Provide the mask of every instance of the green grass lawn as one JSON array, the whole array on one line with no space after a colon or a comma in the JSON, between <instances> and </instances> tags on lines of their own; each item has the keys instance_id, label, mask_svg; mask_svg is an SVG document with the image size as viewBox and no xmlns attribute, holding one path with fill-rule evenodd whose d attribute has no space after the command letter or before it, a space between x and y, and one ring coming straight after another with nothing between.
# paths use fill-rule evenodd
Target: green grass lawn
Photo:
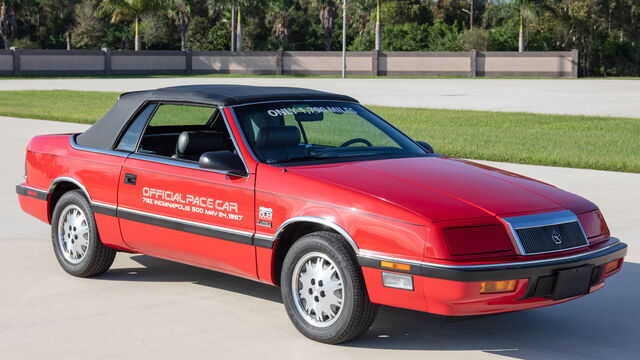
<instances>
[{"instance_id":1,"label":"green grass lawn","mask_svg":"<svg viewBox=\"0 0 640 360\"><path fill-rule=\"evenodd\" d=\"M93 123L106 113L118 99L119 93L99 92L89 92L57 90L49 91L0 91L0 115L18 117L84 123Z\"/></svg>"},{"instance_id":2,"label":"green grass lawn","mask_svg":"<svg viewBox=\"0 0 640 360\"><path fill-rule=\"evenodd\" d=\"M402 108L370 106L371 109L417 140L423 140L432 144L437 152L457 157L531 164L608 170L640 173L640 119L496 112ZM109 109L117 99L118 93L63 91L0 91L0 115L9 116L86 123L93 123Z\"/></svg>"}]
</instances>

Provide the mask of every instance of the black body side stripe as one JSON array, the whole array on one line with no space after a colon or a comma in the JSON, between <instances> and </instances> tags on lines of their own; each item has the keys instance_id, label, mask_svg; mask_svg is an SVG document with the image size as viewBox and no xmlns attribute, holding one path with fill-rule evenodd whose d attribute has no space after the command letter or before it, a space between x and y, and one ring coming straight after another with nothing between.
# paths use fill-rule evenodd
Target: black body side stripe
<instances>
[{"instance_id":1,"label":"black body side stripe","mask_svg":"<svg viewBox=\"0 0 640 360\"><path fill-rule=\"evenodd\" d=\"M214 238L229 241L266 248L272 248L272 242L259 239L254 239L253 235L237 233L232 231L226 231L223 229L214 229L205 225L201 225L181 222L167 218L163 218L136 212L128 211L124 209L116 209L115 207L103 205L94 202L91 206L95 213L116 217L123 219L151 225L185 232Z\"/></svg>"},{"instance_id":2,"label":"black body side stripe","mask_svg":"<svg viewBox=\"0 0 640 360\"><path fill-rule=\"evenodd\" d=\"M92 204L91 202L91 207L94 213L110 216L116 217L117 215L115 207L111 206L108 206L100 204L93 202Z\"/></svg>"},{"instance_id":3,"label":"black body side stripe","mask_svg":"<svg viewBox=\"0 0 640 360\"><path fill-rule=\"evenodd\" d=\"M105 215L171 229L210 237L218 239L246 244L264 248L271 249L273 245L273 241L254 237L251 233L242 234L232 231L226 231L221 228L214 229L205 225L191 224L173 220L169 218L161 218L145 214L118 209L114 206L95 202L91 202L91 207L94 213ZM41 200L47 200L49 192L31 188L23 185L16 185L16 192L18 195L32 197Z\"/></svg>"},{"instance_id":4,"label":"black body side stripe","mask_svg":"<svg viewBox=\"0 0 640 360\"><path fill-rule=\"evenodd\" d=\"M260 238L254 236L253 240L253 244L254 246L268 249L272 249L274 244L274 241Z\"/></svg>"},{"instance_id":5,"label":"black body side stripe","mask_svg":"<svg viewBox=\"0 0 640 360\"><path fill-rule=\"evenodd\" d=\"M221 230L217 230L202 226L188 224L161 218L125 211L118 209L117 212L117 217L123 219L171 229L210 237L229 241L252 245L253 241L253 236L234 233Z\"/></svg>"},{"instance_id":6,"label":"black body side stripe","mask_svg":"<svg viewBox=\"0 0 640 360\"><path fill-rule=\"evenodd\" d=\"M47 200L48 196L48 191L44 191L28 187L21 185L17 185L16 188L16 193L19 195L31 197L41 200Z\"/></svg>"}]
</instances>

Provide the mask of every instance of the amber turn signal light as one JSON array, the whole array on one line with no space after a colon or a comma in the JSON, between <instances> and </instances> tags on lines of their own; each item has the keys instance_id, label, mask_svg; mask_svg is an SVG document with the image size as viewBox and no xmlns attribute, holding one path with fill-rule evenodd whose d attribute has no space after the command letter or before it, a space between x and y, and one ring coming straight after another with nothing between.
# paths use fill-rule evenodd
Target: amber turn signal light
<instances>
[{"instance_id":1,"label":"amber turn signal light","mask_svg":"<svg viewBox=\"0 0 640 360\"><path fill-rule=\"evenodd\" d=\"M398 270L405 271L410 271L411 269L410 265L406 264L397 263L386 261L381 261L380 264L381 267Z\"/></svg>"},{"instance_id":2,"label":"amber turn signal light","mask_svg":"<svg viewBox=\"0 0 640 360\"><path fill-rule=\"evenodd\" d=\"M482 282L480 288L480 293L483 294L495 293L512 292L516 290L517 280L508 280L506 281L494 281Z\"/></svg>"},{"instance_id":3,"label":"amber turn signal light","mask_svg":"<svg viewBox=\"0 0 640 360\"><path fill-rule=\"evenodd\" d=\"M620 267L621 264L623 259L619 259L610 262L605 265L604 269L604 273L607 274L612 272L616 270Z\"/></svg>"}]
</instances>

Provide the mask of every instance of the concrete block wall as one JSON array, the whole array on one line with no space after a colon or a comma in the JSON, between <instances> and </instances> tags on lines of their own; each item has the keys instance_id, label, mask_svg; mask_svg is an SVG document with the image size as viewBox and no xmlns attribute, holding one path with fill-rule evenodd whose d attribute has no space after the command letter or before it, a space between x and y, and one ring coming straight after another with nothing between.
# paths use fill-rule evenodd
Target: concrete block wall
<instances>
[{"instance_id":1,"label":"concrete block wall","mask_svg":"<svg viewBox=\"0 0 640 360\"><path fill-rule=\"evenodd\" d=\"M300 75L341 75L342 69L342 52L336 51L288 51L283 54L282 70L283 74ZM346 63L347 75L360 76L371 76L373 60L372 52L348 52Z\"/></svg>"},{"instance_id":2,"label":"concrete block wall","mask_svg":"<svg viewBox=\"0 0 640 360\"><path fill-rule=\"evenodd\" d=\"M64 50L15 50L15 56L17 61L14 61L15 71L19 75L102 75L105 67L105 60L103 51L83 50L76 50L72 52Z\"/></svg>"},{"instance_id":3,"label":"concrete block wall","mask_svg":"<svg viewBox=\"0 0 640 360\"><path fill-rule=\"evenodd\" d=\"M0 50L0 76L43 75L108 75L198 74L221 73L307 75L341 75L342 53L338 51L259 51L239 52L217 51L154 51L34 50ZM473 50L469 52L347 52L347 75L354 76L445 76L450 75L471 76L566 77L577 77L578 51L564 52L482 52Z\"/></svg>"},{"instance_id":4,"label":"concrete block wall","mask_svg":"<svg viewBox=\"0 0 640 360\"><path fill-rule=\"evenodd\" d=\"M506 76L529 77L577 77L577 51L569 52L525 52L521 53L515 52L477 52L477 76Z\"/></svg>"},{"instance_id":5,"label":"concrete block wall","mask_svg":"<svg viewBox=\"0 0 640 360\"><path fill-rule=\"evenodd\" d=\"M194 51L192 54L192 72L201 74L214 73L262 74L274 74L278 73L279 67L278 62L279 52L260 51L242 52L216 51Z\"/></svg>"},{"instance_id":6,"label":"concrete block wall","mask_svg":"<svg viewBox=\"0 0 640 360\"><path fill-rule=\"evenodd\" d=\"M465 52L381 52L378 61L378 75L383 76L436 76L459 75L469 75L471 68L471 59L469 53Z\"/></svg>"},{"instance_id":7,"label":"concrete block wall","mask_svg":"<svg viewBox=\"0 0 640 360\"><path fill-rule=\"evenodd\" d=\"M9 76L13 75L14 71L13 63L14 61L14 55L13 51L9 50L0 50L0 76Z\"/></svg>"},{"instance_id":8,"label":"concrete block wall","mask_svg":"<svg viewBox=\"0 0 640 360\"><path fill-rule=\"evenodd\" d=\"M109 51L110 55L110 74L113 75L170 74L184 74L189 73L187 66L187 62L188 52L174 51L156 50L158 51Z\"/></svg>"}]
</instances>

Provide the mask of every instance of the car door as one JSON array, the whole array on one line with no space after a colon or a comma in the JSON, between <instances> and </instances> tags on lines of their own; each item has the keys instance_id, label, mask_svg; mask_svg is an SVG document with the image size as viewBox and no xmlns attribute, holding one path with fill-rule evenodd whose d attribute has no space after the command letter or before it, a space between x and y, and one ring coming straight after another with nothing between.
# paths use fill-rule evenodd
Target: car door
<instances>
[{"instance_id":1,"label":"car door","mask_svg":"<svg viewBox=\"0 0 640 360\"><path fill-rule=\"evenodd\" d=\"M122 170L118 198L118 214L123 239L128 245L142 253L223 271L250 278L256 278L255 252L252 242L254 231L254 174L234 175L221 171L200 168L197 161L201 153L209 151L236 151L230 138L227 124L217 108L178 104L156 104L156 109L144 129L134 152L126 160ZM188 138L187 142L177 140L182 136Z\"/></svg>"}]
</instances>

